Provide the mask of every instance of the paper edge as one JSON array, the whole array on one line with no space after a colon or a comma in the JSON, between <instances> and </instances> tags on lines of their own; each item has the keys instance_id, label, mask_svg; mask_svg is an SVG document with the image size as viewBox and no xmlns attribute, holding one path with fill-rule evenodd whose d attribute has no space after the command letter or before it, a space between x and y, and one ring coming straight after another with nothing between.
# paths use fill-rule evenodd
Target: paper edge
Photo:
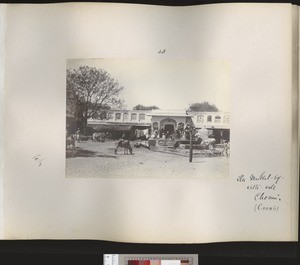
<instances>
[{"instance_id":1,"label":"paper edge","mask_svg":"<svg viewBox=\"0 0 300 265\"><path fill-rule=\"evenodd\" d=\"M293 4L292 9L292 73L292 96L291 100L292 126L291 159L292 159L291 164L291 241L298 241L298 225L299 197L299 127L300 124L299 119L299 59L300 61L299 52L299 44L300 40L299 35L299 7Z\"/></svg>"},{"instance_id":2,"label":"paper edge","mask_svg":"<svg viewBox=\"0 0 300 265\"><path fill-rule=\"evenodd\" d=\"M4 125L5 119L5 39L6 17L6 12L7 4L0 4L0 239L4 239L4 157L5 159L4 152L5 148L4 147L5 139L4 141L5 129L5 123Z\"/></svg>"}]
</instances>

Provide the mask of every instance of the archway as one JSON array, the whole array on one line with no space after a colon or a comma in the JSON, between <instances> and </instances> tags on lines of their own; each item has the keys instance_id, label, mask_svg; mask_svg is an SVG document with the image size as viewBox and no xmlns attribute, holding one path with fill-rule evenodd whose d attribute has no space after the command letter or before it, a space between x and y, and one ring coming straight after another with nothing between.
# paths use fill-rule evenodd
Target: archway
<instances>
[{"instance_id":1,"label":"archway","mask_svg":"<svg viewBox=\"0 0 300 265\"><path fill-rule=\"evenodd\" d=\"M177 122L173 119L168 118L161 120L160 124L160 128L162 128L166 134L168 132L170 134L174 133L175 131L176 125L177 127Z\"/></svg>"}]
</instances>

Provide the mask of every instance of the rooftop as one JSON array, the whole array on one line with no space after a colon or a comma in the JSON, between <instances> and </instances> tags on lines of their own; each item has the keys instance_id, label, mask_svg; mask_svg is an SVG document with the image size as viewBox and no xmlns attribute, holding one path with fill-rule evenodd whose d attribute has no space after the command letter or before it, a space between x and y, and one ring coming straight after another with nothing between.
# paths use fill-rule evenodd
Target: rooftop
<instances>
[{"instance_id":1,"label":"rooftop","mask_svg":"<svg viewBox=\"0 0 300 265\"><path fill-rule=\"evenodd\" d=\"M186 110L152 110L152 112L146 115L153 116L171 116L175 117L173 116L180 117L190 117L190 116L187 112Z\"/></svg>"}]
</instances>

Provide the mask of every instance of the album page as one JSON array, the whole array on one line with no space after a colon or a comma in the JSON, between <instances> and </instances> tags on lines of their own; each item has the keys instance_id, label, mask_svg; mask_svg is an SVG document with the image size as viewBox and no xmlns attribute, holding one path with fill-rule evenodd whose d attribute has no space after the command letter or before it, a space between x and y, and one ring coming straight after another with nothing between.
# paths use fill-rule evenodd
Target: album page
<instances>
[{"instance_id":1,"label":"album page","mask_svg":"<svg viewBox=\"0 0 300 265\"><path fill-rule=\"evenodd\" d=\"M297 46L298 9L289 4L219 4L179 7L125 4L70 3L42 5L10 5L6 6L5 49L5 131L3 205L4 239L92 239L144 243L197 243L235 241L297 241L298 164L295 159L298 155L298 99L298 77Z\"/></svg>"}]
</instances>

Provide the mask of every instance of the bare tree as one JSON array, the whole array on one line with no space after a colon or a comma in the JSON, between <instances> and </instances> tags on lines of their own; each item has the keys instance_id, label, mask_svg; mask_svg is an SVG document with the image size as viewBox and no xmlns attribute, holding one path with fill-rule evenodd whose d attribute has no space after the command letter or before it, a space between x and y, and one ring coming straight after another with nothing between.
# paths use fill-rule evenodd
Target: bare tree
<instances>
[{"instance_id":1,"label":"bare tree","mask_svg":"<svg viewBox=\"0 0 300 265\"><path fill-rule=\"evenodd\" d=\"M115 79L110 76L105 70L87 66L81 66L76 69L67 69L66 84L67 82L67 113L72 114L75 118L83 121L84 134L85 134L87 125L87 120L101 112L102 110L106 110L111 107L111 108L120 107L124 102L118 97L123 88Z\"/></svg>"}]
</instances>

